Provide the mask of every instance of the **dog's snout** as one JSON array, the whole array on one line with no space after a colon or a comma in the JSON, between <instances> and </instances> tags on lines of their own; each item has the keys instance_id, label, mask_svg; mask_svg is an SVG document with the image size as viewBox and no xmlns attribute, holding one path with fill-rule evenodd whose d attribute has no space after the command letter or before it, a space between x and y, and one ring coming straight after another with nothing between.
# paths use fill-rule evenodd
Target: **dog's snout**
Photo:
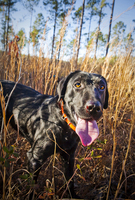
<instances>
[{"instance_id":1,"label":"dog's snout","mask_svg":"<svg viewBox=\"0 0 135 200\"><path fill-rule=\"evenodd\" d=\"M86 105L86 109L88 112L92 112L95 111L96 112L100 112L101 110L101 105L99 101L93 102L95 101L87 101Z\"/></svg>"}]
</instances>

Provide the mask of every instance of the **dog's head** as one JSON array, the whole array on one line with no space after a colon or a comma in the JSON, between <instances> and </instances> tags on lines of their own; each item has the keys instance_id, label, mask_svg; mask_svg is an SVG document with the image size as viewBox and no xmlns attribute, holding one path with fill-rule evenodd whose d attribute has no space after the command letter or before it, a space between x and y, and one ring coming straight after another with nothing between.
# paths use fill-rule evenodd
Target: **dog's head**
<instances>
[{"instance_id":1,"label":"dog's head","mask_svg":"<svg viewBox=\"0 0 135 200\"><path fill-rule=\"evenodd\" d=\"M108 106L108 96L107 83L104 77L98 74L94 74L81 71L76 71L74 72L69 74L66 78L61 80L59 84L57 89L58 95L58 101L59 101L63 100L64 104L64 108L74 123L76 127L76 131L80 138L84 146L90 145L97 137L99 133L98 128L96 122L102 115L103 109L106 109Z\"/></svg>"}]
</instances>

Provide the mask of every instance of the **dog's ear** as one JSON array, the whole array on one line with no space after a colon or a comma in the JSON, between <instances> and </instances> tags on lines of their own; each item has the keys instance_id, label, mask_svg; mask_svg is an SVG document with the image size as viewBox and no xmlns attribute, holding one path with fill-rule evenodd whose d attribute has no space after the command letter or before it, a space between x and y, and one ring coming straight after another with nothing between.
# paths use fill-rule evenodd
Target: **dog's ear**
<instances>
[{"instance_id":1,"label":"dog's ear","mask_svg":"<svg viewBox=\"0 0 135 200\"><path fill-rule=\"evenodd\" d=\"M106 79L102 76L101 76L105 82L106 84L105 98L105 102L103 108L106 109L108 108L108 103L109 95L108 90L107 83Z\"/></svg>"},{"instance_id":2,"label":"dog's ear","mask_svg":"<svg viewBox=\"0 0 135 200\"><path fill-rule=\"evenodd\" d=\"M75 74L81 72L79 70L74 72L73 72L68 75L67 77L62 79L59 83L57 88L58 98L58 102L60 99L64 99L64 96L65 94L68 81L72 78L73 74L74 76Z\"/></svg>"},{"instance_id":3,"label":"dog's ear","mask_svg":"<svg viewBox=\"0 0 135 200\"><path fill-rule=\"evenodd\" d=\"M108 101L109 97L108 89L106 88L105 101L104 107L102 108L107 109L108 105Z\"/></svg>"},{"instance_id":4,"label":"dog's ear","mask_svg":"<svg viewBox=\"0 0 135 200\"><path fill-rule=\"evenodd\" d=\"M58 101L63 97L61 97L62 95L61 94L63 89L64 83L66 79L67 78L62 78L59 82L57 87Z\"/></svg>"}]
</instances>

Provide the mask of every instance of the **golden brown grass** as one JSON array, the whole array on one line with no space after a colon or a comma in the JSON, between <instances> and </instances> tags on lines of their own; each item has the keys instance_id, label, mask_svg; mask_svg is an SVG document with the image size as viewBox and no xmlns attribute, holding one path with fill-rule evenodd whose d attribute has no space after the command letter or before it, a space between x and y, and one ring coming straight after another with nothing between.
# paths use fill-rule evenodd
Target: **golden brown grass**
<instances>
[{"instance_id":1,"label":"golden brown grass","mask_svg":"<svg viewBox=\"0 0 135 200\"><path fill-rule=\"evenodd\" d=\"M93 144L91 148L84 148L79 144L76 154L76 158L74 178L75 178L76 191L81 197L89 199L135 199L135 129L134 125L135 115L135 78L134 74L135 58L131 56L131 48L127 53L118 52L117 56L110 56L106 58L93 61L90 57L90 53L93 49L93 44L87 48L86 55L82 62L75 66L74 65L74 58L73 56L69 62L62 61L62 56L59 62L56 60L59 47L59 43L52 62L48 58L44 58L40 49L40 57L34 56L30 57L26 56L21 56L21 60L16 64L12 56L10 62L7 55L3 55L1 58L0 71L0 78L15 81L19 79L19 82L29 86L43 93L48 94L55 95L56 93L57 82L59 78L67 76L72 71L79 69L90 72L100 73L107 79L109 94L109 105L108 109L104 111L103 116L98 123L100 131L99 140ZM2 179L0 183L2 185L4 190L0 189L0 198L7 199L25 199L28 194L30 189L34 187L32 181L32 175L20 178L20 168L25 169L26 167L26 153L29 148L29 144L24 138L20 138L16 141L17 135L15 131L8 127L5 122L5 117L3 117L4 121L4 129L2 133L3 139L1 142L2 147L5 146L9 147L13 144L14 150L21 156L10 162L9 166L4 166L1 160L0 175ZM44 165L39 177L40 186L36 191L36 195L46 199L56 199L56 196L62 197L66 190L62 188L65 178L62 171L62 162L58 156L54 153L54 157L48 160ZM5 104L1 89L0 93L1 105L3 105L3 116L5 116ZM66 22L65 22L61 31L61 42L63 37L66 26ZM6 152L2 151L0 156L5 159ZM58 178L54 182L54 176ZM56 187L56 192L54 188L54 183ZM111 49L117 48L117 45ZM29 174L26 170L25 174ZM72 54L75 55L76 51ZM76 45L74 42L74 48ZM67 185L68 190L68 182Z\"/></svg>"}]
</instances>

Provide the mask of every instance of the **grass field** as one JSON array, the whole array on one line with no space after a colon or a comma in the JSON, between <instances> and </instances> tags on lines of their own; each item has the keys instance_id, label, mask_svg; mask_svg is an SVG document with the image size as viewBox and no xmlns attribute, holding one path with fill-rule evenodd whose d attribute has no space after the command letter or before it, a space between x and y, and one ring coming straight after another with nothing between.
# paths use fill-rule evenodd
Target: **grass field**
<instances>
[{"instance_id":1,"label":"grass field","mask_svg":"<svg viewBox=\"0 0 135 200\"><path fill-rule=\"evenodd\" d=\"M61 58L59 62L54 58L51 64L49 59L42 56L23 56L15 63L14 57L11 56L11 60L7 55L2 55L0 59L0 78L14 81L18 81L35 89L42 93L55 95L58 80L63 77L67 76L70 72L78 69L89 72L100 73L107 79L109 94L109 106L107 110L105 110L102 117L98 123L100 134L98 140L94 142L91 147L86 148L79 144L76 154L75 171L74 177L75 181L76 193L83 198L92 199L135 199L135 129L134 125L135 115L135 62L135 58L131 56L131 49L124 53L118 51L117 56L110 56L105 59L101 59L93 60L89 58L90 46L85 57L77 66L74 66L74 60L72 59L65 63ZM18 135L8 124L6 125L4 117L4 128L2 132L2 137L1 144L3 148L1 152L0 165L0 189L0 199L27 199L28 193L34 186L32 179L32 175L27 170L27 160L26 153L30 147L29 143L23 138L18 136ZM62 162L58 154L48 159L42 168L38 181L39 185L36 189L36 197L40 196L41 199L61 199L66 190L62 187L64 182ZM5 104L1 89L0 94L1 103L3 108L3 117L5 112ZM54 190L54 185L55 184L56 190Z\"/></svg>"}]
</instances>

